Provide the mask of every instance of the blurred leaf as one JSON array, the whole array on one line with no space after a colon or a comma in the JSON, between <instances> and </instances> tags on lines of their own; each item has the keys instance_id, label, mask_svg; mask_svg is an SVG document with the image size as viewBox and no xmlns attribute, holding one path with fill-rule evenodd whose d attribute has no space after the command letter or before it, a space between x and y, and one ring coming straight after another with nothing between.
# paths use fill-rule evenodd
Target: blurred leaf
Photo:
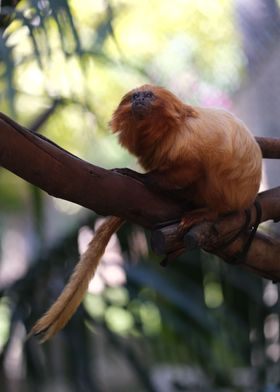
<instances>
[{"instance_id":1,"label":"blurred leaf","mask_svg":"<svg viewBox=\"0 0 280 392\"><path fill-rule=\"evenodd\" d=\"M76 53L80 55L82 51L79 37L76 28L74 24L73 17L67 0L49 0L49 4L52 15L56 22L60 37L62 47L65 54L69 54L68 53L67 43L65 35L65 26L69 27L73 38L75 43L75 49Z\"/></svg>"},{"instance_id":2,"label":"blurred leaf","mask_svg":"<svg viewBox=\"0 0 280 392\"><path fill-rule=\"evenodd\" d=\"M188 286L186 285L184 293L175 286L168 277L157 273L147 264L143 264L131 267L128 266L126 270L129 279L138 284L145 285L154 288L157 292L171 303L176 304L176 307L185 313L185 315L199 325L202 329L206 329L209 331L213 330L219 326L212 317L206 311L204 304L195 301L191 292L188 292Z\"/></svg>"},{"instance_id":3,"label":"blurred leaf","mask_svg":"<svg viewBox=\"0 0 280 392\"><path fill-rule=\"evenodd\" d=\"M5 61L5 70L3 76L3 80L5 81L6 95L8 100L10 112L11 112L12 116L15 116L15 110L14 103L15 93L13 75L14 77L14 63L12 55L12 48L7 46L7 38L2 35L0 35L0 57L1 61Z\"/></svg>"}]
</instances>

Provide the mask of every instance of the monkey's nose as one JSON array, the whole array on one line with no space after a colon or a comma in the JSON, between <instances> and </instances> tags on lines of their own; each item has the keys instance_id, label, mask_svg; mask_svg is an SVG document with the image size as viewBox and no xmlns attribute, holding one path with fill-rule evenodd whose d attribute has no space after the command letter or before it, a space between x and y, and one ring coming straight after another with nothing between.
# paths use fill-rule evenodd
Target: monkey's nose
<instances>
[{"instance_id":1,"label":"monkey's nose","mask_svg":"<svg viewBox=\"0 0 280 392\"><path fill-rule=\"evenodd\" d=\"M132 109L134 113L141 114L143 115L147 110L147 106L145 100L143 99L136 99L132 104Z\"/></svg>"}]
</instances>

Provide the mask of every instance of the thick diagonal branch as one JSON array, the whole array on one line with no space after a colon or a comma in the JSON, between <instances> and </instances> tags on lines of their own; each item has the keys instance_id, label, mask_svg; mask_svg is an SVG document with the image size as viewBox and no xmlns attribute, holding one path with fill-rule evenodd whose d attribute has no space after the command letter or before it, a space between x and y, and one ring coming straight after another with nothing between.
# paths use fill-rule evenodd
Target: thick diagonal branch
<instances>
[{"instance_id":1,"label":"thick diagonal branch","mask_svg":"<svg viewBox=\"0 0 280 392\"><path fill-rule=\"evenodd\" d=\"M0 164L7 169L29 182L41 188L52 196L71 201L103 215L115 215L134 222L151 229L156 223L180 218L183 212L183 206L161 195L153 193L141 183L133 179L93 165L78 158L44 137L22 127L0 112ZM243 217L241 213L218 222L218 234L213 235L212 226L207 223L194 227L185 238L185 243L176 236L176 232L168 227L156 232L163 236L165 246L163 252L170 253L187 246L191 243L218 254L226 260L237 250L246 238L246 233L224 251L219 250L218 246L224 238L239 230L243 223ZM276 280L280 279L280 247L279 242L258 233L249 252L246 262L247 267L262 275ZM263 212L262 221L270 219L280 219L280 187L260 195L259 199ZM280 141L276 139L257 138L262 150L264 158L280 158ZM156 249L160 243L158 238L153 242ZM252 221L255 213L252 209ZM166 235L165 230L169 231L170 235Z\"/></svg>"},{"instance_id":2,"label":"thick diagonal branch","mask_svg":"<svg viewBox=\"0 0 280 392\"><path fill-rule=\"evenodd\" d=\"M27 181L41 188L52 196L73 202L90 209L102 215L115 215L151 228L156 222L168 220L175 217L179 217L182 213L182 208L177 204L148 190L143 184L130 178L96 166L80 159L63 149L46 138L22 127L3 114L0 114L0 164L7 169Z\"/></svg>"}]
</instances>

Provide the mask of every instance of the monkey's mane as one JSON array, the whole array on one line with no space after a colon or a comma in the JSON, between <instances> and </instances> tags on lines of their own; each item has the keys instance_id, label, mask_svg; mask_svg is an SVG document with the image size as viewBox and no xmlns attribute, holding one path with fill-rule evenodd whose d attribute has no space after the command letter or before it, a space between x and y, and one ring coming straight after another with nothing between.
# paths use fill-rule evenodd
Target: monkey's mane
<instances>
[{"instance_id":1,"label":"monkey's mane","mask_svg":"<svg viewBox=\"0 0 280 392\"><path fill-rule=\"evenodd\" d=\"M119 133L119 142L133 154L139 158L139 163L147 170L153 170L159 166L163 167L168 163L166 159L167 153L171 149L175 135L182 129L182 125L185 124L187 117L193 117L197 116L195 109L185 104L169 91L160 87L146 84L137 89L135 89L125 95L113 115L110 125L114 133ZM137 91L151 91L154 95L154 99L151 103L144 116L140 116L135 115L132 109L132 95Z\"/></svg>"}]
</instances>

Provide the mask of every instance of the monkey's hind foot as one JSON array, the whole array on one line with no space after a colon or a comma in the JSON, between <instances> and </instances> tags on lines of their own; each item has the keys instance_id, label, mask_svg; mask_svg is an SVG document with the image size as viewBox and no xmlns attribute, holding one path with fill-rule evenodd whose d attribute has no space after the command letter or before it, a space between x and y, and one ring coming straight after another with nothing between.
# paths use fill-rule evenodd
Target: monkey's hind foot
<instances>
[{"instance_id":1,"label":"monkey's hind foot","mask_svg":"<svg viewBox=\"0 0 280 392\"><path fill-rule=\"evenodd\" d=\"M213 221L217 219L218 213L206 207L204 208L200 208L189 212L185 214L182 218L177 230L178 230L179 235L183 235L193 226L201 223L205 221Z\"/></svg>"},{"instance_id":2,"label":"monkey's hind foot","mask_svg":"<svg viewBox=\"0 0 280 392\"><path fill-rule=\"evenodd\" d=\"M256 211L256 218L254 223L250 228L249 226L251 218L251 215L250 210L245 210L246 218L245 224L244 225L240 231L230 240L230 243L234 242L240 234L249 229L249 237L242 250L234 254L228 261L229 263L236 264L240 264L245 261L250 248L253 241L259 225L261 223L262 213L261 207L257 200L256 202L255 200L254 204Z\"/></svg>"}]
</instances>

